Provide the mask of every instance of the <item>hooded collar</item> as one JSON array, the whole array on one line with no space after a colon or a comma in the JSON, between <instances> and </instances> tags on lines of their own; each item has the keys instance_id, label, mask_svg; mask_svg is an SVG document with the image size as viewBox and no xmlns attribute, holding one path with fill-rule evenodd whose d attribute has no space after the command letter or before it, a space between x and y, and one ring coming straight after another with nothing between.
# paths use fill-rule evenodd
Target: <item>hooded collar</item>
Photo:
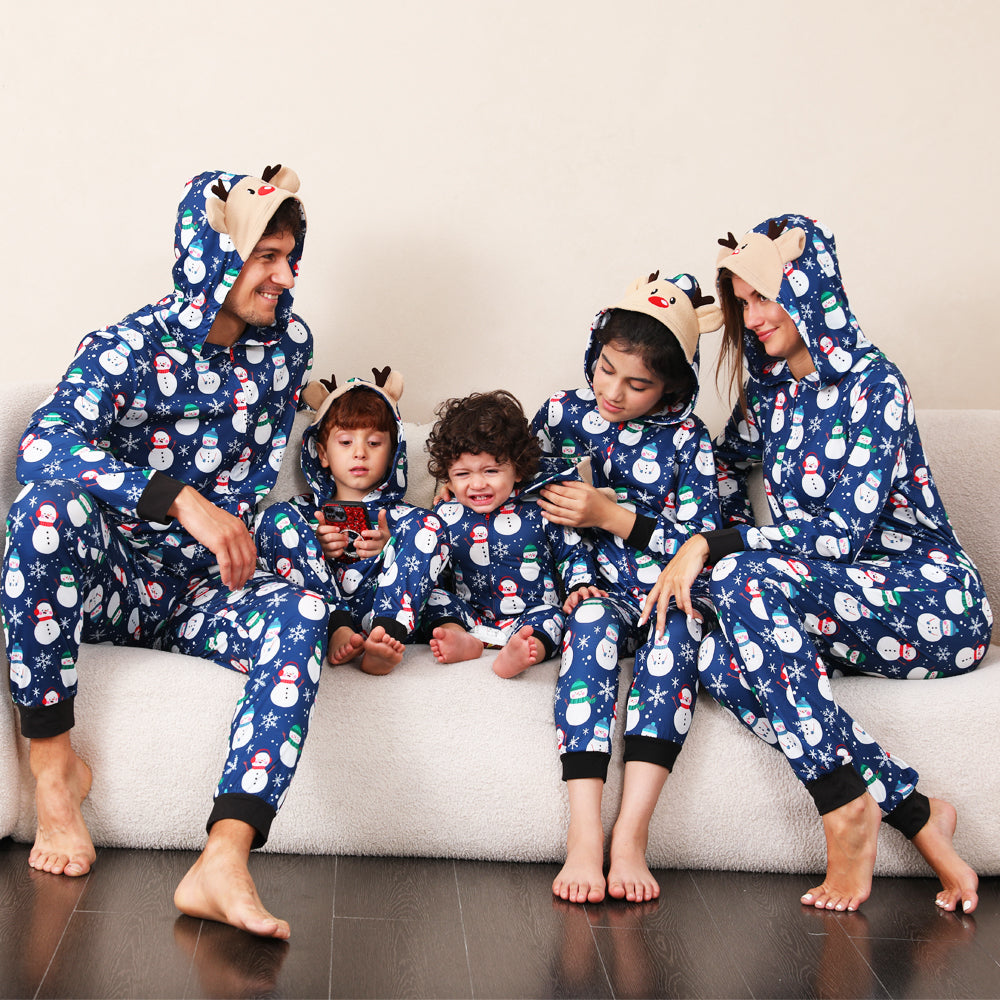
<instances>
[{"instance_id":1,"label":"hooded collar","mask_svg":"<svg viewBox=\"0 0 1000 1000\"><path fill-rule=\"evenodd\" d=\"M174 242L173 291L158 301L127 316L120 325L147 329L167 347L179 347L201 353L212 324L228 292L280 203L293 197L302 213L302 227L289 262L296 275L304 241L305 214L295 193L300 185L297 176L288 168L274 167L262 172L267 179L218 171L206 171L189 180L178 208ZM281 339L291 319L293 292L286 288L279 297L274 324L266 328L248 327L238 341L245 345L270 345Z\"/></svg>"},{"instance_id":2,"label":"hooded collar","mask_svg":"<svg viewBox=\"0 0 1000 1000\"><path fill-rule=\"evenodd\" d=\"M834 234L819 223L803 215L789 214L767 219L738 241L731 232L726 239L719 239L721 247L717 260L717 273L726 270L742 278L759 293L778 302L788 312L807 347L816 370L802 380L823 384L839 381L847 371L864 369L879 353L866 338L850 308L841 276ZM743 334L744 354L751 378L765 385L794 380L784 359L771 358L763 351L755 335L745 328ZM720 296L727 294L722 285L717 283Z\"/></svg>"}]
</instances>

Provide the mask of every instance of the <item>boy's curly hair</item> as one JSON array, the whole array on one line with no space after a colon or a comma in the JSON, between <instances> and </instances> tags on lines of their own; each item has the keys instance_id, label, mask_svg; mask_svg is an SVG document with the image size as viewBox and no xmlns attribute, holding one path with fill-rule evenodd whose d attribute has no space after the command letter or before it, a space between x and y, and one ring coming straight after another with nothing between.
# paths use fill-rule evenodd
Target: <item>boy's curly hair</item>
<instances>
[{"instance_id":1,"label":"boy's curly hair","mask_svg":"<svg viewBox=\"0 0 1000 1000\"><path fill-rule=\"evenodd\" d=\"M449 470L462 454L489 454L499 463L510 461L515 468L515 481L520 484L533 476L537 470L542 451L538 439L531 431L521 404L512 394L504 390L472 394L463 398L452 398L441 404L436 411L438 419L428 437L427 449L430 454L429 471L441 483L449 479Z\"/></svg>"}]
</instances>

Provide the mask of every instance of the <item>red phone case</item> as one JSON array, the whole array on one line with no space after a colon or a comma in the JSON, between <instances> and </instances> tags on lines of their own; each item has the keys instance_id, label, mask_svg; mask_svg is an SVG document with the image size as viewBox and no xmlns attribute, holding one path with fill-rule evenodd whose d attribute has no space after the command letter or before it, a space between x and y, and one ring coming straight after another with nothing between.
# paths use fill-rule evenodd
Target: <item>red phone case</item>
<instances>
[{"instance_id":1,"label":"red phone case","mask_svg":"<svg viewBox=\"0 0 1000 1000\"><path fill-rule=\"evenodd\" d=\"M348 534L348 544L341 558L345 561L356 561L360 558L355 549L355 543L361 537L361 532L370 528L365 505L357 502L344 502L333 500L324 504L322 509L327 523Z\"/></svg>"}]
</instances>

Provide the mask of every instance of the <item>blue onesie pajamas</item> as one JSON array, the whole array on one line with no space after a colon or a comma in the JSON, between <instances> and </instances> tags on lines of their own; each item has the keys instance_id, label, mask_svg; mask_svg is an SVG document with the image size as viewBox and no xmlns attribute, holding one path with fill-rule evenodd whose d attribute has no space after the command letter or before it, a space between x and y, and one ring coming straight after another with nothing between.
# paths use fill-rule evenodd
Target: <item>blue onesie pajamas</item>
<instances>
[{"instance_id":1,"label":"blue onesie pajamas","mask_svg":"<svg viewBox=\"0 0 1000 1000\"><path fill-rule=\"evenodd\" d=\"M517 490L503 505L484 515L452 500L437 505L451 578L451 591L437 590L431 598L425 616L428 630L447 621L456 622L487 645L501 646L524 626L532 626L535 638L544 645L544 659L550 658L560 645L565 620L562 595L596 582L591 557L578 532L545 521L536 502L539 487L554 477L545 472L525 488Z\"/></svg>"},{"instance_id":2,"label":"blue onesie pajamas","mask_svg":"<svg viewBox=\"0 0 1000 1000\"><path fill-rule=\"evenodd\" d=\"M303 472L312 492L269 507L262 517L278 530L268 533L274 545L266 550L280 566L295 566L305 586L326 594L331 607L329 631L345 626L366 634L379 625L400 642L414 642L421 613L441 573L445 559L440 522L429 510L406 503L407 457L403 424L398 412L398 398L387 391L398 383L391 375L386 386L352 378L317 405L317 416L303 435L301 458ZM388 466L385 478L363 499L369 522L375 528L380 510L385 510L391 537L380 554L361 559L327 561L314 534L318 523L316 513L323 503L336 499L336 482L320 461L316 446L320 423L332 402L345 393L360 390L374 392L384 401L396 424L397 442L395 454ZM312 383L306 393L307 401L312 401Z\"/></svg>"},{"instance_id":3,"label":"blue onesie pajamas","mask_svg":"<svg viewBox=\"0 0 1000 1000\"><path fill-rule=\"evenodd\" d=\"M806 218L789 215L783 234L776 219L723 248L718 264L758 289L767 258L781 282L773 297L793 319L817 370L796 381L784 359L767 357L751 330L744 330L749 416L738 406L716 445L722 511L730 528L709 538L714 564L711 589L721 628L704 640L700 654L702 684L760 738L781 749L823 814L847 803L867 789L893 824L911 837L926 821L926 798L912 797L918 773L883 747L835 703L827 672L930 679L974 669L990 641L992 617L979 574L954 535L923 452L909 391L901 372L865 338L848 304L840 276L833 234ZM773 525L755 528L747 496L747 474L753 464L761 464Z\"/></svg>"},{"instance_id":4,"label":"blue onesie pajamas","mask_svg":"<svg viewBox=\"0 0 1000 1000\"><path fill-rule=\"evenodd\" d=\"M74 725L78 644L103 642L175 650L211 660L248 676L229 737L229 750L210 821L235 817L255 826L257 847L263 842L296 768L320 674L328 611L322 596L288 582L264 559L243 589L232 593L222 584L214 556L166 513L185 483L250 527L258 500L274 486L312 353L311 332L291 312L291 290L282 291L271 327L249 327L230 349L205 340L222 302L274 210L299 187L294 173L283 170L269 181L208 171L189 182L177 218L173 291L158 302L84 338L64 378L35 412L21 444L16 474L25 487L8 515L2 607L11 667L11 691L21 713L22 733L30 738L60 735ZM224 209L210 188L221 180L232 193ZM289 263L295 270L303 246L300 235ZM217 232L207 221L212 212L225 229ZM257 545L266 551L269 541L258 534Z\"/></svg>"},{"instance_id":5,"label":"blue onesie pajamas","mask_svg":"<svg viewBox=\"0 0 1000 1000\"><path fill-rule=\"evenodd\" d=\"M606 777L616 719L620 657L635 652L634 676L626 707L625 760L645 760L671 769L689 730L698 690L697 653L703 626L676 609L669 612L663 637L656 641L653 626L637 627L644 601L662 569L688 536L719 526L715 467L709 433L694 412L697 392L682 402L627 423L609 424L596 407L592 376L603 348L595 335L607 315L601 312L595 320L585 358L587 388L556 392L534 417L533 424L545 453L575 463L588 459L594 487L613 489L619 503L636 513L635 527L627 540L598 529L585 529L607 597L587 599L574 609L565 628L560 674L555 694L555 719L564 779ZM615 308L649 312L678 337L697 382L699 321L703 315L718 316L718 309L708 310L690 274L641 286ZM692 588L699 610L708 617L707 574Z\"/></svg>"}]
</instances>

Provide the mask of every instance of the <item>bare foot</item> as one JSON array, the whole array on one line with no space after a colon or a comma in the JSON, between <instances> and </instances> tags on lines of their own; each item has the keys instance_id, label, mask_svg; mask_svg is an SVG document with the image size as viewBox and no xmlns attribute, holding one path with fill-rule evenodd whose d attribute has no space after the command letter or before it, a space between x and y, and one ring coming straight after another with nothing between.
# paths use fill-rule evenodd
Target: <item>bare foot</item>
<instances>
[{"instance_id":1,"label":"bare foot","mask_svg":"<svg viewBox=\"0 0 1000 1000\"><path fill-rule=\"evenodd\" d=\"M534 638L533 629L529 626L524 626L513 635L494 660L493 669L498 676L505 678L511 678L523 672L542 658L544 651L544 645Z\"/></svg>"},{"instance_id":2,"label":"bare foot","mask_svg":"<svg viewBox=\"0 0 1000 1000\"><path fill-rule=\"evenodd\" d=\"M972 868L960 858L954 849L952 842L957 823L956 809L944 800L929 798L931 813L926 825L912 838L912 842L940 879L943 888L937 895L935 903L945 911L954 911L960 904L963 912L972 913L978 905L978 877Z\"/></svg>"},{"instance_id":3,"label":"bare foot","mask_svg":"<svg viewBox=\"0 0 1000 1000\"><path fill-rule=\"evenodd\" d=\"M812 889L801 897L802 903L824 909L854 911L870 896L879 828L881 821L881 811L870 794L864 793L857 798L822 817L827 846L827 874L822 884Z\"/></svg>"},{"instance_id":4,"label":"bare foot","mask_svg":"<svg viewBox=\"0 0 1000 1000\"><path fill-rule=\"evenodd\" d=\"M450 623L434 629L429 645L436 660L441 663L451 663L479 658L483 651L484 646L481 641L467 632L460 626Z\"/></svg>"},{"instance_id":5,"label":"bare foot","mask_svg":"<svg viewBox=\"0 0 1000 1000\"><path fill-rule=\"evenodd\" d=\"M609 895L617 899L625 899L631 902L647 902L660 896L660 887L647 866L645 858L646 843L621 833L616 829L612 834L610 850L610 865L607 882Z\"/></svg>"},{"instance_id":6,"label":"bare foot","mask_svg":"<svg viewBox=\"0 0 1000 1000\"><path fill-rule=\"evenodd\" d=\"M327 658L330 665L338 665L351 661L361 653L364 647L364 637L349 626L343 626L334 630L329 642Z\"/></svg>"},{"instance_id":7,"label":"bare foot","mask_svg":"<svg viewBox=\"0 0 1000 1000\"><path fill-rule=\"evenodd\" d=\"M573 903L598 903L604 899L606 886L603 870L604 855L603 848L603 833L599 827L595 830L575 831L571 821L568 837L566 862L554 880L552 890L556 896Z\"/></svg>"},{"instance_id":8,"label":"bare foot","mask_svg":"<svg viewBox=\"0 0 1000 1000\"><path fill-rule=\"evenodd\" d=\"M374 627L364 643L364 656L361 663L361 670L369 674L378 675L388 674L402 660L404 649L403 643L389 635L381 625Z\"/></svg>"},{"instance_id":9,"label":"bare foot","mask_svg":"<svg viewBox=\"0 0 1000 1000\"><path fill-rule=\"evenodd\" d=\"M265 909L258 895L247 866L250 838L246 840L246 847L236 846L225 836L219 837L216 832L220 827L232 829L231 824L247 825L235 820L220 820L214 824L206 847L195 863L180 882L174 894L174 904L182 912L193 917L221 922L260 936L286 939L291 935L288 923L275 917Z\"/></svg>"},{"instance_id":10,"label":"bare foot","mask_svg":"<svg viewBox=\"0 0 1000 1000\"><path fill-rule=\"evenodd\" d=\"M81 806L91 787L92 777L90 769L73 751L69 742L69 732L60 736L32 740L30 747L31 769L36 781L36 800L37 822L36 839L27 861L33 869L74 877L86 875L96 859L96 852L82 815Z\"/></svg>"}]
</instances>

